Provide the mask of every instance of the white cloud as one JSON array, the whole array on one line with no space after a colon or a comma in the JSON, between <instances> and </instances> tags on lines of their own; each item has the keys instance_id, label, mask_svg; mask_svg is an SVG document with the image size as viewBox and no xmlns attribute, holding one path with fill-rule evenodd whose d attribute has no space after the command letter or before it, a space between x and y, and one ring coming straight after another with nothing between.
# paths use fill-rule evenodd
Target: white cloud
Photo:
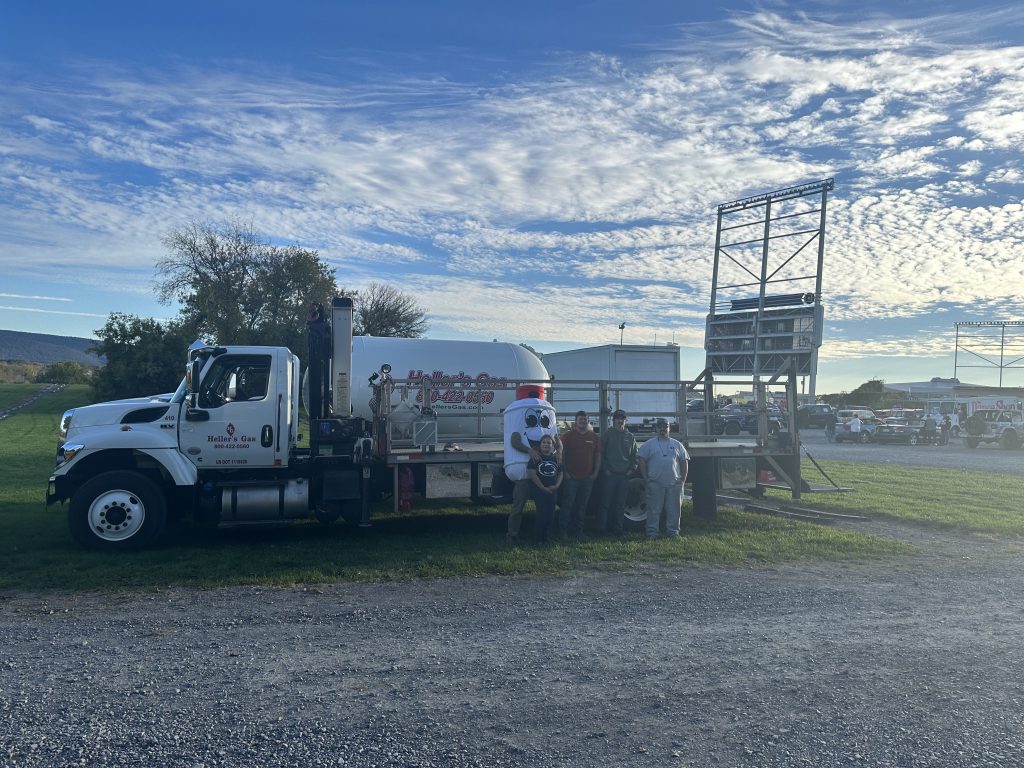
<instances>
[{"instance_id":1,"label":"white cloud","mask_svg":"<svg viewBox=\"0 0 1024 768\"><path fill-rule=\"evenodd\" d=\"M10 306L0 306L0 310L21 313L34 313L92 318L98 318L105 319L107 315L92 313L81 312L28 307Z\"/></svg>"},{"instance_id":2,"label":"white cloud","mask_svg":"<svg viewBox=\"0 0 1024 768\"><path fill-rule=\"evenodd\" d=\"M837 20L761 12L735 16L730 34L681 36L648 58L593 56L547 62L548 68L499 87L385 75L374 85L317 82L242 69L130 72L90 67L88 75L46 90L13 82L1 98L12 123L0 117L0 261L6 270L31 269L56 284L107 285L114 279L139 296L151 291L160 233L189 221L240 218L276 240L318 248L348 287L384 278L421 296L437 327L459 334L543 341L609 342L621 317L644 340L675 331L686 344L700 347L709 298L717 203L833 174L839 179L829 207L825 286L829 317L836 320L926 316L938 306L1024 309L1024 256L1019 193L998 190L1022 179L1015 150L1024 142L1024 115L1018 107L1024 59L1022 48L958 38L964 28L1007 18L981 15L909 20L877 17ZM880 336L857 341L857 350L888 354L893 341Z\"/></svg>"},{"instance_id":3,"label":"white cloud","mask_svg":"<svg viewBox=\"0 0 1024 768\"><path fill-rule=\"evenodd\" d=\"M65 297L57 297L34 295L26 295L11 293L0 293L0 298L30 300L58 301L59 302L71 302L72 299Z\"/></svg>"}]
</instances>

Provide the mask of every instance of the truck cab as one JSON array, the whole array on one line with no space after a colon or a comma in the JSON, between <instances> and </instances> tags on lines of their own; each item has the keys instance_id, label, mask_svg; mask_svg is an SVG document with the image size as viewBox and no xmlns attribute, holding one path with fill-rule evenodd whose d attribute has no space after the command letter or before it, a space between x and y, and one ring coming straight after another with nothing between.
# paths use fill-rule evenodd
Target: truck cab
<instances>
[{"instance_id":1,"label":"truck cab","mask_svg":"<svg viewBox=\"0 0 1024 768\"><path fill-rule=\"evenodd\" d=\"M135 548L155 541L163 534L168 518L185 509L216 509L210 499L229 484L254 481L257 469L262 480L269 470L287 473L297 434L299 374L298 359L283 347L204 347L192 350L185 378L173 394L96 404L66 411L62 416L55 468L48 483L47 503L70 501L68 516L73 538L88 547L104 549ZM269 476L273 486L287 485L287 479Z\"/></svg>"},{"instance_id":2,"label":"truck cab","mask_svg":"<svg viewBox=\"0 0 1024 768\"><path fill-rule=\"evenodd\" d=\"M190 377L199 383L195 392L191 392L182 407L183 415L179 422L179 447L184 456L199 469L254 467L269 468L286 466L297 437L299 374L298 358L285 348L255 347L220 347L200 350L190 365Z\"/></svg>"}]
</instances>

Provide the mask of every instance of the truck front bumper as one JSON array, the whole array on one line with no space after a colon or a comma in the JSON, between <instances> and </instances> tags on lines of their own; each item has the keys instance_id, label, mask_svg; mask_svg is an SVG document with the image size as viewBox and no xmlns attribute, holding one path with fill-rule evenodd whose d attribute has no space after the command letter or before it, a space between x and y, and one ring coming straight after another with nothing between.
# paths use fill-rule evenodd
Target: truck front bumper
<instances>
[{"instance_id":1,"label":"truck front bumper","mask_svg":"<svg viewBox=\"0 0 1024 768\"><path fill-rule=\"evenodd\" d=\"M66 491L66 477L53 475L49 477L46 495L46 505L49 506L56 503L61 503L69 497Z\"/></svg>"}]
</instances>

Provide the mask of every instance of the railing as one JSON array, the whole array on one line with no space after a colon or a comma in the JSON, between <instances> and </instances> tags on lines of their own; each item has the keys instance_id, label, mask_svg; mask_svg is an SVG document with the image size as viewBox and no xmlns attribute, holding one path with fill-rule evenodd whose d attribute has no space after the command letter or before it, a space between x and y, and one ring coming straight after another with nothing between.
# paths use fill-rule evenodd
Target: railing
<instances>
[{"instance_id":1,"label":"railing","mask_svg":"<svg viewBox=\"0 0 1024 768\"><path fill-rule=\"evenodd\" d=\"M550 381L497 379L436 382L427 377L414 380L387 378L375 386L374 411L379 444L383 438L386 447L398 448L440 444L449 442L470 443L501 442L503 438L503 410L518 398L516 393L524 387L543 388L546 395L549 390Z\"/></svg>"},{"instance_id":2,"label":"railing","mask_svg":"<svg viewBox=\"0 0 1024 768\"><path fill-rule=\"evenodd\" d=\"M505 407L515 401L522 386L544 387L546 398L555 408L563 428L570 426L577 411L584 410L600 432L610 428L611 414L619 407L627 412L629 430L641 435L654 433L657 419L667 419L673 432L684 441L734 442L755 440L759 446L767 446L777 430L773 419L780 420L782 431L795 432L795 392L791 392L792 381L762 382L748 378L724 380L704 378L689 381L517 380L462 381L402 380L388 377L374 387L378 450L442 445L451 442L466 444L502 442ZM755 408L738 414L756 420L756 429L735 431L727 425L735 421L716 407L714 388L749 388ZM768 406L773 402L784 404L777 415Z\"/></svg>"}]
</instances>

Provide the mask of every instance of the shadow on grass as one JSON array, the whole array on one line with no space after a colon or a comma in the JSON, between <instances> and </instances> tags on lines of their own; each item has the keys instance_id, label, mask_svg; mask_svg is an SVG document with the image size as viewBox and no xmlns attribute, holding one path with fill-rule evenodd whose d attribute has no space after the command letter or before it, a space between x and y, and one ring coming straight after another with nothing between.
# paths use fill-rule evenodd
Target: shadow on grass
<instances>
[{"instance_id":1,"label":"shadow on grass","mask_svg":"<svg viewBox=\"0 0 1024 768\"><path fill-rule=\"evenodd\" d=\"M0 589L87 591L147 590L168 587L211 587L252 584L286 586L301 583L406 580L416 578L497 575L515 576L560 574L579 569L626 570L652 563L667 565L761 563L785 560L870 558L895 553L886 543L805 524L754 517L737 512L721 511L718 520L697 522L688 511L683 515L683 538L647 542L639 528L623 538L597 538L510 547L504 540L508 508L446 502L428 502L413 513L397 516L384 510L368 529L338 523L326 526L311 522L256 527L206 528L189 525L177 526L159 549L112 554L83 551L73 544L65 528L55 518L36 518L35 536L24 537L20 546L0 549ZM526 515L523 531L532 530L532 516Z\"/></svg>"}]
</instances>

